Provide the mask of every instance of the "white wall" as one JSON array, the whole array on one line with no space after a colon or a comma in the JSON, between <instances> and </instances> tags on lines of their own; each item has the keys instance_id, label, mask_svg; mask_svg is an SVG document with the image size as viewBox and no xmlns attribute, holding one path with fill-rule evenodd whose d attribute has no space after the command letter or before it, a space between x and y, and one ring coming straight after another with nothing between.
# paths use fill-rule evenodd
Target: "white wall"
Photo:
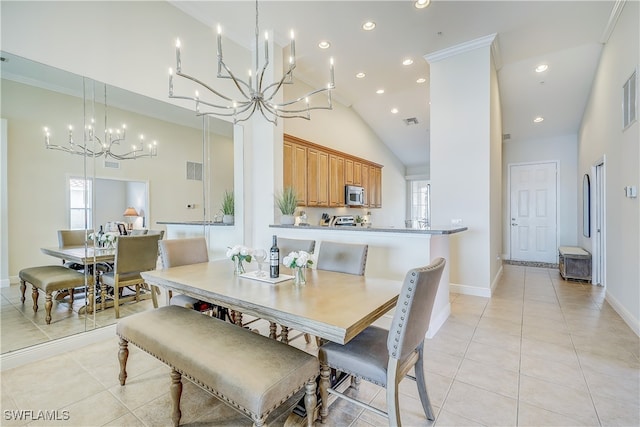
<instances>
[{"instance_id":1,"label":"white wall","mask_svg":"<svg viewBox=\"0 0 640 427\"><path fill-rule=\"evenodd\" d=\"M503 158L502 173L504 177L502 189L504 204L502 208L503 227L503 242L504 258L510 259L510 234L508 181L509 165L516 163L528 163L558 161L558 179L559 183L558 202L558 245L573 246L577 244L577 233L581 233L581 225L576 223L576 218L581 217L582 210L578 208L578 194L581 190L582 179L578 188L577 155L577 135L566 135L534 140L513 140L503 144Z\"/></svg>"},{"instance_id":2,"label":"white wall","mask_svg":"<svg viewBox=\"0 0 640 427\"><path fill-rule=\"evenodd\" d=\"M474 294L488 296L498 270L492 260L500 253L491 253L499 249L499 228L492 217L494 209L490 204L497 203L500 185L499 178L491 172L492 168L499 168L500 156L496 147L496 133L499 127L499 109L492 98L498 95L495 79L493 85L490 46L492 38L486 38L483 43L468 42L465 48L458 46L426 56L431 68L431 165L432 219L434 227L440 224L450 225L452 219L460 219L469 230L451 237L451 277L452 289L465 289ZM492 237L492 232L498 233L498 244Z\"/></svg>"},{"instance_id":3,"label":"white wall","mask_svg":"<svg viewBox=\"0 0 640 427\"><path fill-rule=\"evenodd\" d=\"M593 182L592 165L605 157L605 216L606 274L607 300L621 315L636 333L640 335L640 249L640 198L625 198L623 187L631 185L640 186L640 144L639 125L637 121L623 132L621 110L623 85L639 64L640 38L638 22L640 17L639 2L627 1L615 28L608 42L604 47L598 69L578 137L578 170L576 186L584 173L590 174ZM591 248L592 239L583 237L580 232L578 242L582 247ZM578 202L577 229L581 229L581 196Z\"/></svg>"}]
</instances>

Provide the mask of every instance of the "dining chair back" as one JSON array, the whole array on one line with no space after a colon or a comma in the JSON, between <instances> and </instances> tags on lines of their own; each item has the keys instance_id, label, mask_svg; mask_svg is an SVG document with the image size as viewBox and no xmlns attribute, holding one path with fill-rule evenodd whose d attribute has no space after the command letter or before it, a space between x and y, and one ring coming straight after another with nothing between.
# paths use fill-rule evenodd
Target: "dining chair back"
<instances>
[{"instance_id":1,"label":"dining chair back","mask_svg":"<svg viewBox=\"0 0 640 427\"><path fill-rule=\"evenodd\" d=\"M314 253L316 242L315 240L299 239L282 238L278 238L277 242L281 257L287 256L289 253L293 252L304 251L310 254Z\"/></svg>"},{"instance_id":2,"label":"dining chair back","mask_svg":"<svg viewBox=\"0 0 640 427\"><path fill-rule=\"evenodd\" d=\"M327 241L322 241L319 249L317 265L317 269L344 273L356 275L364 275L365 271L368 249L368 244L351 244Z\"/></svg>"},{"instance_id":3,"label":"dining chair back","mask_svg":"<svg viewBox=\"0 0 640 427\"><path fill-rule=\"evenodd\" d=\"M58 239L59 247L83 246L87 240L87 236L93 232L93 230L89 230L79 229L75 230L63 229L58 231Z\"/></svg>"},{"instance_id":4,"label":"dining chair back","mask_svg":"<svg viewBox=\"0 0 640 427\"><path fill-rule=\"evenodd\" d=\"M119 318L120 292L121 288L129 286L135 286L136 290L136 296L135 301L139 300L140 287L146 287L146 283L139 273L156 269L158 257L158 242L160 238L160 234L146 235L139 236L119 236L116 242L116 248L113 272L104 273L101 277L101 281L107 285L113 286L114 290L114 306L117 319ZM155 289L151 289L151 293L154 307L157 308L157 299Z\"/></svg>"},{"instance_id":5,"label":"dining chair back","mask_svg":"<svg viewBox=\"0 0 640 427\"><path fill-rule=\"evenodd\" d=\"M209 260L207 243L204 237L189 238L160 240L159 245L160 257L163 268L167 268L199 263L208 262ZM176 305L191 309L208 309L209 305L195 298L182 294L174 294L169 290L169 305Z\"/></svg>"},{"instance_id":6,"label":"dining chair back","mask_svg":"<svg viewBox=\"0 0 640 427\"><path fill-rule=\"evenodd\" d=\"M165 230L159 230L149 229L146 234L149 235L158 235L160 236L159 240L161 240L164 238Z\"/></svg>"},{"instance_id":7,"label":"dining chair back","mask_svg":"<svg viewBox=\"0 0 640 427\"><path fill-rule=\"evenodd\" d=\"M347 396L351 402L389 418L389 426L401 426L398 396L398 385L405 376L417 382L418 392L425 415L431 422L435 419L427 392L424 370L424 340L428 329L437 291L445 264L444 258L437 258L429 266L411 269L406 275L401 289L390 329L386 330L376 326L370 326L345 345L330 342L320 346L319 355L321 367L320 389L322 402L320 414L323 423L328 414L328 393L342 397L346 396L330 386L329 380L331 368L386 388L387 413ZM407 374L413 367L416 377Z\"/></svg>"},{"instance_id":8,"label":"dining chair back","mask_svg":"<svg viewBox=\"0 0 640 427\"><path fill-rule=\"evenodd\" d=\"M88 235L94 232L93 230L75 229L71 230L67 229L57 230L58 238L58 243L60 248L65 247L80 246L84 246ZM84 270L84 264L63 260L62 263L65 267L75 270Z\"/></svg>"}]
</instances>

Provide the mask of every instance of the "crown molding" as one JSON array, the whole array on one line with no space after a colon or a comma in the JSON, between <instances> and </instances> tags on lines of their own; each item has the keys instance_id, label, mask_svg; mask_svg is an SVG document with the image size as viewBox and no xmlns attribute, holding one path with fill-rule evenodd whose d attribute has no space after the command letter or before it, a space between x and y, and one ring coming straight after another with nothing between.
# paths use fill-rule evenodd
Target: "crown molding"
<instances>
[{"instance_id":1,"label":"crown molding","mask_svg":"<svg viewBox=\"0 0 640 427\"><path fill-rule=\"evenodd\" d=\"M599 41L603 44L607 43L616 25L620 15L627 0L617 0L612 8L609 19L601 37Z\"/></svg>"},{"instance_id":2,"label":"crown molding","mask_svg":"<svg viewBox=\"0 0 640 427\"><path fill-rule=\"evenodd\" d=\"M469 41L444 49L428 54L424 56L425 60L431 64L457 55L483 47L491 46L497 37L497 32L489 35ZM494 60L496 59L494 52Z\"/></svg>"}]
</instances>

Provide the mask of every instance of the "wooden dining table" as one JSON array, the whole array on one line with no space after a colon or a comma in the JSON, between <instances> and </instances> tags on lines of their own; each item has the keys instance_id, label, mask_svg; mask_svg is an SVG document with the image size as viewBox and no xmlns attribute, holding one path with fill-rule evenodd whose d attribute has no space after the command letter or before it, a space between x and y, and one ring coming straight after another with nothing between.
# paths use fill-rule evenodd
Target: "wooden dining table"
<instances>
[{"instance_id":1,"label":"wooden dining table","mask_svg":"<svg viewBox=\"0 0 640 427\"><path fill-rule=\"evenodd\" d=\"M95 248L92 246L69 246L65 247L44 247L40 249L44 254L52 256L63 260L70 261L80 264L86 265L90 265L101 262L114 262L115 256L115 248Z\"/></svg>"},{"instance_id":2,"label":"wooden dining table","mask_svg":"<svg viewBox=\"0 0 640 427\"><path fill-rule=\"evenodd\" d=\"M273 284L252 278L234 275L234 264L226 259L204 263L194 264L140 273L147 283L270 321L344 345L395 306L402 283L395 280L367 277L308 268L305 285L296 285L292 279ZM280 274L293 276L293 271L283 267ZM248 276L256 273L248 272Z\"/></svg>"}]
</instances>

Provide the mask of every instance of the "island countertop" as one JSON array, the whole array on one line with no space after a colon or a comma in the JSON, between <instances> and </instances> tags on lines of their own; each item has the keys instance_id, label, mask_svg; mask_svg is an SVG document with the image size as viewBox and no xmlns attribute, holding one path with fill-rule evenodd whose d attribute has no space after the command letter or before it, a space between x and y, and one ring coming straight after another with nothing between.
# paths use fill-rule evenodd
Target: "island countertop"
<instances>
[{"instance_id":1,"label":"island countertop","mask_svg":"<svg viewBox=\"0 0 640 427\"><path fill-rule=\"evenodd\" d=\"M157 224L168 225L189 225L204 226L202 225L211 226L232 226L235 224L226 224L222 222L206 221L156 221Z\"/></svg>"},{"instance_id":2,"label":"island countertop","mask_svg":"<svg viewBox=\"0 0 640 427\"><path fill-rule=\"evenodd\" d=\"M302 230L306 229L311 230L331 230L363 232L369 232L373 233L377 232L388 233L424 234L437 235L446 235L458 233L467 230L467 227L455 226L433 226L422 229L385 227L380 227L374 226L370 227L354 226L331 226L309 225L301 226L287 225L271 224L270 228L298 229Z\"/></svg>"}]
</instances>

